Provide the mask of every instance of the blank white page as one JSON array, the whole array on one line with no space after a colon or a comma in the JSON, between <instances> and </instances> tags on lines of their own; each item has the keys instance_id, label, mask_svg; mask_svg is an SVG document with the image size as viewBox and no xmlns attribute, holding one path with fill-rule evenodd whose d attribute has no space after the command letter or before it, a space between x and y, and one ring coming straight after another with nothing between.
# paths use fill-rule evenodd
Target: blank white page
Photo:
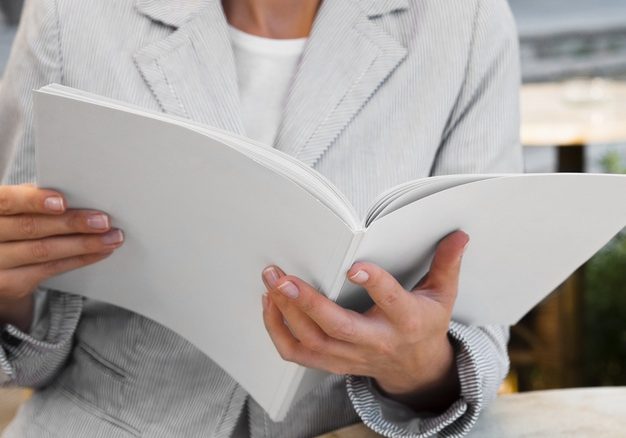
<instances>
[{"instance_id":1,"label":"blank white page","mask_svg":"<svg viewBox=\"0 0 626 438\"><path fill-rule=\"evenodd\" d=\"M470 235L470 243L463 260L459 291L453 314L455 320L471 324L514 324L535 305L604 245L626 225L626 176L615 175L565 174L536 174L503 176L453 187L407 205L375 221L367 230L354 259L377 263L394 273L406 288L412 288L427 271L437 242L451 232L461 228ZM356 307L364 298L364 291L345 283L338 301Z\"/></svg>"},{"instance_id":2,"label":"blank white page","mask_svg":"<svg viewBox=\"0 0 626 438\"><path fill-rule=\"evenodd\" d=\"M301 187L215 140L175 124L48 94L36 95L37 112L38 182L40 186L58 189L67 195L70 208L96 208L111 214L114 226L124 230L126 243L106 261L51 279L45 286L104 301L135 311L168 327L190 341L232 375L273 417L277 418L297 367L279 358L262 323L261 295L265 290L261 277L262 268L273 263L325 290L330 287L353 236L343 221Z\"/></svg>"}]
</instances>

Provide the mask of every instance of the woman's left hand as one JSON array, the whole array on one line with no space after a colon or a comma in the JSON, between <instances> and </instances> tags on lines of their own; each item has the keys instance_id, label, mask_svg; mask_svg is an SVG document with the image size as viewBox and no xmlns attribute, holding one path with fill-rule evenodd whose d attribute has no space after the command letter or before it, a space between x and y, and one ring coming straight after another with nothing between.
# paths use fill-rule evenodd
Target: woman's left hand
<instances>
[{"instance_id":1,"label":"woman's left hand","mask_svg":"<svg viewBox=\"0 0 626 438\"><path fill-rule=\"evenodd\" d=\"M288 361L338 374L350 374L372 377L384 392L400 401L409 401L416 407L432 408L427 399L434 394L442 395L442 390L450 395L439 404L444 406L458 397L459 387L453 349L447 335L452 310L457 293L462 254L469 240L467 234L459 231L449 235L439 243L429 273L413 291L406 291L392 275L372 263L356 262L347 273L349 280L364 287L376 305L363 314L342 308L300 279L283 273L278 267L270 266L263 271L263 280L269 292L263 296L263 314L265 325L281 357Z\"/></svg>"}]
</instances>

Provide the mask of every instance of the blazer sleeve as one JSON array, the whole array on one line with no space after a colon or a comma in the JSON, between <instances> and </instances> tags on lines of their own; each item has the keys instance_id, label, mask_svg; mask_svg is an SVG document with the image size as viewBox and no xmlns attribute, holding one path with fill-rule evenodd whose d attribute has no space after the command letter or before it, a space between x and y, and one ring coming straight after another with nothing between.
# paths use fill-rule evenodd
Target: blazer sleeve
<instances>
[{"instance_id":1,"label":"blazer sleeve","mask_svg":"<svg viewBox=\"0 0 626 438\"><path fill-rule=\"evenodd\" d=\"M519 98L520 76L518 41L515 23L506 0L478 0L470 54L465 81L446 129L431 174L522 172L522 154L519 136ZM509 362L507 351L508 327L498 326L471 327L453 321L449 328L449 338L454 346L461 389L459 398L441 415L413 411L409 408L385 397L377 391L370 379L357 376L348 376L346 381L348 393L356 411L367 427L387 437L428 437L436 434L443 437L462 437L473 427L481 412L496 396L499 385L508 372Z\"/></svg>"},{"instance_id":2,"label":"blazer sleeve","mask_svg":"<svg viewBox=\"0 0 626 438\"><path fill-rule=\"evenodd\" d=\"M63 83L62 63L55 0L29 0L26 4L20 25L8 64L0 83L0 170L3 184L35 183L35 151L33 139L33 123L32 90L53 82ZM0 326L0 385L16 384L22 386L39 387L49 382L61 368L70 352L74 333L82 311L82 297L39 289L35 295L36 315L29 333L25 333L10 325Z\"/></svg>"}]
</instances>

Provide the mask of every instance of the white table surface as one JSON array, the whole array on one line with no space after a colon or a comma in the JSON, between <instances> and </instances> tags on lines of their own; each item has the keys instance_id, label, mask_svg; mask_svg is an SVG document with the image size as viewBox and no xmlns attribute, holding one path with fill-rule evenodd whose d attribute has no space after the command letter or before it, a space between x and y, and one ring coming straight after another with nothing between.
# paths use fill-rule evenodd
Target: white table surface
<instances>
[{"instance_id":1,"label":"white table surface","mask_svg":"<svg viewBox=\"0 0 626 438\"><path fill-rule=\"evenodd\" d=\"M502 396L485 411L468 437L581 437L626 437L626 387L608 387L604 388L577 389L538 391Z\"/></svg>"},{"instance_id":2,"label":"white table surface","mask_svg":"<svg viewBox=\"0 0 626 438\"><path fill-rule=\"evenodd\" d=\"M626 387L607 387L603 388L571 389L528 392L501 396L491 404L489 408L483 412L477 423L468 436L470 438L561 438L567 437L584 438L590 437L613 438L626 438ZM324 435L318 438L375 438L380 436L359 424Z\"/></svg>"}]
</instances>

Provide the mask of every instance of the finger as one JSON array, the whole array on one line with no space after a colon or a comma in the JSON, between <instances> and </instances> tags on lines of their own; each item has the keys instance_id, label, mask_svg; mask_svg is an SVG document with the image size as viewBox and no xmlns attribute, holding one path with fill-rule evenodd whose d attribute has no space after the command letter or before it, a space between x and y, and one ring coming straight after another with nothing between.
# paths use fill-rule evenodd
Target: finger
<instances>
[{"instance_id":1,"label":"finger","mask_svg":"<svg viewBox=\"0 0 626 438\"><path fill-rule=\"evenodd\" d=\"M70 210L59 216L26 214L9 216L0 216L0 242L15 241L38 239L52 236L70 234L79 234L102 233L110 230L110 220L108 216L101 212L89 210Z\"/></svg>"},{"instance_id":2,"label":"finger","mask_svg":"<svg viewBox=\"0 0 626 438\"><path fill-rule=\"evenodd\" d=\"M310 350L303 346L284 323L283 315L270 298L266 295L264 299L264 305L263 318L266 329L281 358L287 361L296 363L310 368L314 368L337 374L347 374L353 372L349 364L342 360L329 355L324 355Z\"/></svg>"},{"instance_id":3,"label":"finger","mask_svg":"<svg viewBox=\"0 0 626 438\"><path fill-rule=\"evenodd\" d=\"M434 298L451 308L455 301L457 292L462 259L465 248L469 242L469 236L465 233L461 231L457 231L443 238L437 246L427 279L422 287L437 292Z\"/></svg>"},{"instance_id":4,"label":"finger","mask_svg":"<svg viewBox=\"0 0 626 438\"><path fill-rule=\"evenodd\" d=\"M9 269L32 264L44 263L50 261L116 249L123 243L123 233L119 230L112 230L102 235L88 235L53 237L44 239L5 243L0 246L0 269Z\"/></svg>"},{"instance_id":5,"label":"finger","mask_svg":"<svg viewBox=\"0 0 626 438\"><path fill-rule=\"evenodd\" d=\"M320 293L307 283L294 276L284 276L280 280L273 292L280 294L296 307L311 318L327 335L335 339L361 345L371 345L376 337L380 334L375 325L364 316L350 310L344 309Z\"/></svg>"},{"instance_id":6,"label":"finger","mask_svg":"<svg viewBox=\"0 0 626 438\"><path fill-rule=\"evenodd\" d=\"M297 340L305 347L311 351L325 354L329 354L337 357L355 360L360 356L361 349L356 345L330 337L306 314L280 293L274 291L270 293L272 303L276 305L286 321L288 327Z\"/></svg>"},{"instance_id":7,"label":"finger","mask_svg":"<svg viewBox=\"0 0 626 438\"><path fill-rule=\"evenodd\" d=\"M62 194L52 190L41 189L30 185L4 185L0 187L0 216L29 213L34 214L62 214L66 209L66 201Z\"/></svg>"},{"instance_id":8,"label":"finger","mask_svg":"<svg viewBox=\"0 0 626 438\"><path fill-rule=\"evenodd\" d=\"M4 271L0 274L2 277L2 282L6 290L32 290L39 284L45 280L56 275L96 263L109 257L113 251L109 250L101 253L89 254L37 264L21 267ZM23 287L26 285L30 287Z\"/></svg>"},{"instance_id":9,"label":"finger","mask_svg":"<svg viewBox=\"0 0 626 438\"><path fill-rule=\"evenodd\" d=\"M394 323L401 324L414 317L414 301L412 296L398 282L392 275L382 268L372 263L358 262L351 267L347 274L349 280L354 283L364 287L378 308Z\"/></svg>"},{"instance_id":10,"label":"finger","mask_svg":"<svg viewBox=\"0 0 626 438\"><path fill-rule=\"evenodd\" d=\"M268 291L269 291L275 288L278 282L278 280L286 275L279 267L274 265L267 266L262 272L262 279Z\"/></svg>"}]
</instances>

